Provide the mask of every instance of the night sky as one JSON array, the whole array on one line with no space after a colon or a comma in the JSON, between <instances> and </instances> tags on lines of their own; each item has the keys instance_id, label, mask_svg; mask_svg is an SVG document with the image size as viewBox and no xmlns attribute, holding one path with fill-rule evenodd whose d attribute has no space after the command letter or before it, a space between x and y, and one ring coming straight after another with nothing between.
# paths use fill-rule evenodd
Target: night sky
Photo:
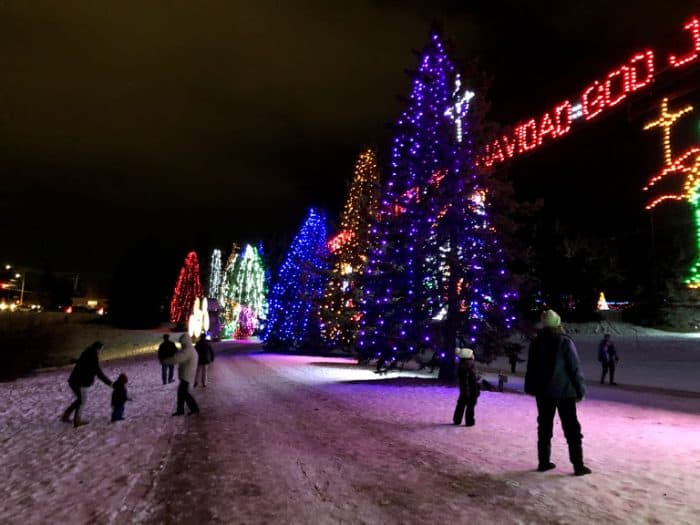
<instances>
[{"instance_id":1,"label":"night sky","mask_svg":"<svg viewBox=\"0 0 700 525\"><path fill-rule=\"evenodd\" d=\"M227 1L122 2L5 0L0 2L0 158L3 255L13 264L73 272L99 272L109 275L125 251L143 238L155 238L183 258L187 249L228 248L231 242L290 239L310 205L322 206L334 218L340 211L356 154L368 144L386 151L390 123L397 118L411 83L405 71L416 67L415 51L425 44L433 20L441 23L459 62L478 58L481 69L493 76L491 118L504 124L540 114L563 98L576 96L584 86L616 67L636 51L649 47L664 53L689 47L681 26L697 9L697 1L561 1L553 2L427 1L247 2ZM687 92L688 80L657 88L508 168L523 196L543 196L576 218L583 228L605 231L604 238L644 235L641 186L660 165L660 137L640 130L663 94ZM686 127L683 141L698 139L696 114L694 128ZM700 104L696 82L685 100Z\"/></svg>"}]
</instances>

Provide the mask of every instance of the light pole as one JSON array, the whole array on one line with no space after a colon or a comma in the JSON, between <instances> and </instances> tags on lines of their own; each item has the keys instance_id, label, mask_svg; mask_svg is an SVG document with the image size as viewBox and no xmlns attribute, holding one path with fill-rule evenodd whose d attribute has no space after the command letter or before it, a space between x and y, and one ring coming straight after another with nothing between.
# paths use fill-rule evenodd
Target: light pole
<instances>
[{"instance_id":1,"label":"light pole","mask_svg":"<svg viewBox=\"0 0 700 525\"><path fill-rule=\"evenodd\" d=\"M15 278L19 278L21 274L21 276L22 282L21 280L20 300L19 305L22 306L23 304L23 299L25 287L25 283L26 271L24 271L20 274L19 272L15 274Z\"/></svg>"}]
</instances>

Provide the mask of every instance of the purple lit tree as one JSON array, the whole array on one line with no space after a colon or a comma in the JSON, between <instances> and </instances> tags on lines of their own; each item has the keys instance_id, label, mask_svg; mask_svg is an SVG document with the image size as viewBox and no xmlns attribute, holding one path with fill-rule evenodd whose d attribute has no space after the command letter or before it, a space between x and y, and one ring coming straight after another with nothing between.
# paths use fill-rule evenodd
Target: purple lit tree
<instances>
[{"instance_id":1,"label":"purple lit tree","mask_svg":"<svg viewBox=\"0 0 700 525\"><path fill-rule=\"evenodd\" d=\"M292 242L278 273L276 281L268 297L269 310L267 321L262 337L267 347L298 347L316 340L320 343L320 330L318 314L320 300L325 286L328 261L327 234L327 220L325 214L312 208L300 230Z\"/></svg>"},{"instance_id":2,"label":"purple lit tree","mask_svg":"<svg viewBox=\"0 0 700 525\"><path fill-rule=\"evenodd\" d=\"M470 346L488 354L488 335L506 332L513 320L509 310L510 292L497 290L507 281L495 230L488 219L488 189L475 168L471 124L468 111L473 93L462 90L460 81L438 35L434 33L422 54L419 68L415 75L408 105L395 127L390 168L378 220L372 230L376 240L363 277L364 285L363 315L358 343L360 353L370 357L382 354L394 358L409 356L425 345L444 353L440 373L441 378L448 380L454 377L454 347L459 332Z\"/></svg>"}]
</instances>

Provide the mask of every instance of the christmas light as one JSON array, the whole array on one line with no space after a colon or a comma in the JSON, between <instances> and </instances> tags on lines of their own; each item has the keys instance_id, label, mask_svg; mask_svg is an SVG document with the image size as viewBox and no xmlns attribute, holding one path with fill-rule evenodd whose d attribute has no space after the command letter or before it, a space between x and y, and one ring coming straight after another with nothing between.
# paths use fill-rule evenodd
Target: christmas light
<instances>
[{"instance_id":1,"label":"christmas light","mask_svg":"<svg viewBox=\"0 0 700 525\"><path fill-rule=\"evenodd\" d=\"M213 298L219 298L221 291L222 278L221 273L221 250L214 248L211 258L209 278L209 290L208 297Z\"/></svg>"},{"instance_id":2,"label":"christmas light","mask_svg":"<svg viewBox=\"0 0 700 525\"><path fill-rule=\"evenodd\" d=\"M268 319L261 338L270 346L298 346L309 341L313 333L313 329L318 322L316 315L319 302L325 285L328 253L326 242L327 236L327 227L325 214L312 208L300 230L292 242L278 273L276 281L269 295L269 310Z\"/></svg>"},{"instance_id":3,"label":"christmas light","mask_svg":"<svg viewBox=\"0 0 700 525\"><path fill-rule=\"evenodd\" d=\"M445 115L451 118L455 123L457 141L461 143L462 141L462 123L468 110L470 101L475 95L473 91L465 90L460 96L461 86L461 78L459 74L457 74L455 80L455 87L453 92L454 104L445 111Z\"/></svg>"},{"instance_id":4,"label":"christmas light","mask_svg":"<svg viewBox=\"0 0 700 525\"><path fill-rule=\"evenodd\" d=\"M564 136L569 132L572 122L581 119L589 122L608 110L619 105L631 95L652 85L656 78L656 55L653 49L646 49L632 55L627 61L600 78L587 85L573 102L566 100L538 118L529 118L513 126L511 131L500 136L486 145L478 152L476 163L481 168L489 168L507 161L516 156L532 151L546 143ZM686 67L700 59L700 19L695 15L682 27L689 33L692 42L690 51L680 57L674 54L669 55L668 62L671 69Z\"/></svg>"},{"instance_id":5,"label":"christmas light","mask_svg":"<svg viewBox=\"0 0 700 525\"><path fill-rule=\"evenodd\" d=\"M341 215L341 232L332 239L328 244L333 256L333 264L329 281L326 287L319 314L322 321L321 334L327 345L349 348L354 344L360 313L358 304L361 296L361 289L356 286L356 277L363 271L369 250L371 235L370 224L376 217L378 209L379 173L376 156L373 150L366 150L359 155L355 164L353 177L346 202Z\"/></svg>"},{"instance_id":6,"label":"christmas light","mask_svg":"<svg viewBox=\"0 0 700 525\"><path fill-rule=\"evenodd\" d=\"M684 66L696 60L700 57L700 19L693 17L683 27L690 32L693 43L691 52L683 57L678 57L674 54L669 56L669 64L674 68Z\"/></svg>"},{"instance_id":7,"label":"christmas light","mask_svg":"<svg viewBox=\"0 0 700 525\"><path fill-rule=\"evenodd\" d=\"M691 206L695 223L696 256L685 282L689 288L700 288L700 147L691 147L674 159L672 151L671 134L672 128L680 117L692 111L693 107L689 105L675 112L669 112L668 105L668 98L664 98L661 103L661 109L659 118L644 125L643 129L662 128L662 144L664 156L664 165L659 174L651 178L643 190L647 191L653 187L661 180L670 175L680 175L685 177L682 194L665 194L657 197L647 204L646 209L650 209L667 200L686 200Z\"/></svg>"},{"instance_id":8,"label":"christmas light","mask_svg":"<svg viewBox=\"0 0 700 525\"><path fill-rule=\"evenodd\" d=\"M456 74L437 34L432 36L422 55L405 111L397 121L391 150L390 169L376 222L371 229L375 236L362 280L364 287L358 344L358 351L369 358L384 353L386 358L397 359L397 354L410 355L425 345L453 352L451 342L434 339L437 332L435 323L440 321L452 326L462 325L470 342L483 344L488 325L497 326L505 333L512 320L507 304L512 294L492 292L505 283L502 270L502 256L487 216L486 192L479 190L479 176L474 169L471 129L474 117L464 107L459 129L455 119L461 98L460 89L454 90ZM534 147L538 139L538 124L543 124L542 140L568 126L568 106L563 105L556 116L521 126L494 145L494 153L505 158L504 145L513 156L516 147ZM499 274L499 279L492 279L492 272Z\"/></svg>"},{"instance_id":9,"label":"christmas light","mask_svg":"<svg viewBox=\"0 0 700 525\"><path fill-rule=\"evenodd\" d=\"M196 254L193 250L186 257L183 265L180 271L170 306L170 322L180 326L185 326L188 321L196 299L202 296L202 288L200 278L200 273L198 259Z\"/></svg>"},{"instance_id":10,"label":"christmas light","mask_svg":"<svg viewBox=\"0 0 700 525\"><path fill-rule=\"evenodd\" d=\"M220 303L223 307L222 318L224 329L224 336L235 336L240 333L241 328L239 317L244 308L251 311L246 313L247 317L253 315L262 320L266 319L268 310L267 297L266 269L259 249L253 245L247 244L238 252L231 252L224 274L222 288L222 298ZM249 320L244 331L247 336L247 330L250 325ZM233 249L237 250L238 246L234 245Z\"/></svg>"}]
</instances>

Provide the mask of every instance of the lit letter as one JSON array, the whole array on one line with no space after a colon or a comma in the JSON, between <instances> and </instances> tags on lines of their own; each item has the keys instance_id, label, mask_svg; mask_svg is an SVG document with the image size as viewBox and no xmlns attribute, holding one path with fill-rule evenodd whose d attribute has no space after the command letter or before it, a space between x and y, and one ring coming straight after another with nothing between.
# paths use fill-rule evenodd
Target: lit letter
<instances>
[{"instance_id":1,"label":"lit letter","mask_svg":"<svg viewBox=\"0 0 700 525\"><path fill-rule=\"evenodd\" d=\"M511 135L510 137L505 133L501 138L506 155L510 160L514 156L517 143L517 135Z\"/></svg>"},{"instance_id":2,"label":"lit letter","mask_svg":"<svg viewBox=\"0 0 700 525\"><path fill-rule=\"evenodd\" d=\"M639 53L632 58L629 63L628 74L628 84L627 91L628 93L636 91L648 85L653 81L654 73L654 55L652 50L646 50L645 52ZM640 76L637 63L646 68L646 76L641 80L639 80Z\"/></svg>"},{"instance_id":3,"label":"lit letter","mask_svg":"<svg viewBox=\"0 0 700 525\"><path fill-rule=\"evenodd\" d=\"M669 56L669 64L674 68L680 67L697 59L700 54L700 20L697 18L692 18L683 28L690 31L692 41L693 39L692 51L683 57L678 57L673 54Z\"/></svg>"},{"instance_id":4,"label":"lit letter","mask_svg":"<svg viewBox=\"0 0 700 525\"><path fill-rule=\"evenodd\" d=\"M572 108L570 102L567 100L555 107L553 114L554 118L555 133L557 137L559 137L569 132L571 126L572 116ZM562 119L562 111L564 114L564 119Z\"/></svg>"},{"instance_id":5,"label":"lit letter","mask_svg":"<svg viewBox=\"0 0 700 525\"><path fill-rule=\"evenodd\" d=\"M521 124L517 127L518 133L518 138L519 152L522 153L531 150L537 146L537 126L535 120L531 118L528 122Z\"/></svg>"},{"instance_id":6,"label":"lit letter","mask_svg":"<svg viewBox=\"0 0 700 525\"><path fill-rule=\"evenodd\" d=\"M595 82L584 91L581 97L582 109L585 120L590 120L599 114L604 109L604 87L597 81L593 81ZM595 96L591 100L590 96L593 91L595 91Z\"/></svg>"},{"instance_id":7,"label":"lit letter","mask_svg":"<svg viewBox=\"0 0 700 525\"><path fill-rule=\"evenodd\" d=\"M540 122L540 126L538 131L537 142L538 145L541 145L546 135L550 135L552 138L556 138L556 131L549 113L545 113L542 118Z\"/></svg>"},{"instance_id":8,"label":"lit letter","mask_svg":"<svg viewBox=\"0 0 700 525\"><path fill-rule=\"evenodd\" d=\"M622 101L626 96L626 91L630 88L628 66L622 66L622 67L608 74L604 86L605 105L608 107L612 107ZM617 83L617 92L615 96L613 96L613 83Z\"/></svg>"}]
</instances>

